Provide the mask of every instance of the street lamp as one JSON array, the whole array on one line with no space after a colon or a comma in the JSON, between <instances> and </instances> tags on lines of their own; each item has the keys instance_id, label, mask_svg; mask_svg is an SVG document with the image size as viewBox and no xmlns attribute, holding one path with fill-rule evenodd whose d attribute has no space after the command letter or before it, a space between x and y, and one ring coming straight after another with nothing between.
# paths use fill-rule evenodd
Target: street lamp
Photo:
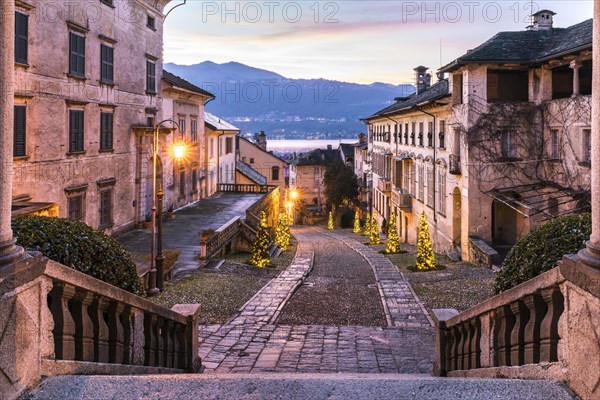
<instances>
[{"instance_id":1,"label":"street lamp","mask_svg":"<svg viewBox=\"0 0 600 400\"><path fill-rule=\"evenodd\" d=\"M147 294L151 296L157 294L162 290L164 282L164 255L162 249L162 217L163 199L162 178L157 193L157 166L159 142L159 134L161 125L168 122L176 125L181 135L180 139L174 143L173 149L175 158L180 159L184 157L185 153L185 144L183 138L183 133L178 123L171 119L166 119L155 125L153 132L153 158L152 191L152 229L151 252L151 265L149 273L149 278ZM175 131L175 128L171 128L170 132ZM158 214L157 209L161 211Z\"/></svg>"},{"instance_id":2,"label":"street lamp","mask_svg":"<svg viewBox=\"0 0 600 400\"><path fill-rule=\"evenodd\" d=\"M295 203L299 196L297 189L293 189L290 193L291 202L288 202L288 206L290 209L290 217L293 225L295 222Z\"/></svg>"}]
</instances>

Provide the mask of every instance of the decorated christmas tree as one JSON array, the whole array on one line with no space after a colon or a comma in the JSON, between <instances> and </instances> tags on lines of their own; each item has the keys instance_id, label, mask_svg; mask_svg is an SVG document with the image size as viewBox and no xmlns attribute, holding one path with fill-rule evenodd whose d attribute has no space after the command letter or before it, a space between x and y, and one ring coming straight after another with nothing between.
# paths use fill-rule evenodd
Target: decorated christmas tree
<instances>
[{"instance_id":1,"label":"decorated christmas tree","mask_svg":"<svg viewBox=\"0 0 600 400\"><path fill-rule=\"evenodd\" d=\"M275 242L283 251L287 251L290 244L291 239L291 235L289 227L289 218L287 214L281 213L277 225L275 236Z\"/></svg>"},{"instance_id":2,"label":"decorated christmas tree","mask_svg":"<svg viewBox=\"0 0 600 400\"><path fill-rule=\"evenodd\" d=\"M393 212L390 217L390 221L388 222L387 229L387 243L385 252L389 254L393 254L398 253L400 248L399 245L399 239L398 234L396 228L396 216Z\"/></svg>"},{"instance_id":3,"label":"decorated christmas tree","mask_svg":"<svg viewBox=\"0 0 600 400\"><path fill-rule=\"evenodd\" d=\"M361 232L360 219L359 213L360 212L356 211L354 221L354 227L353 232L355 233L359 233Z\"/></svg>"},{"instance_id":4,"label":"decorated christmas tree","mask_svg":"<svg viewBox=\"0 0 600 400\"><path fill-rule=\"evenodd\" d=\"M328 223L327 229L330 230L334 230L334 225L332 212L330 210L329 214Z\"/></svg>"},{"instance_id":5,"label":"decorated christmas tree","mask_svg":"<svg viewBox=\"0 0 600 400\"><path fill-rule=\"evenodd\" d=\"M436 265L435 256L429 231L429 227L426 218L425 213L423 212L420 219L418 230L417 255L416 262L417 270L424 271L435 269Z\"/></svg>"},{"instance_id":6,"label":"decorated christmas tree","mask_svg":"<svg viewBox=\"0 0 600 400\"><path fill-rule=\"evenodd\" d=\"M252 254L250 259L250 263L255 266L262 268L267 267L270 263L269 247L270 241L269 236L269 232L267 224L266 214L263 210L261 213L261 220L258 229L257 234L257 238L252 247Z\"/></svg>"},{"instance_id":7,"label":"decorated christmas tree","mask_svg":"<svg viewBox=\"0 0 600 400\"><path fill-rule=\"evenodd\" d=\"M371 232L371 217L370 213L367 213L366 218L365 226L364 227L363 236L370 236Z\"/></svg>"},{"instance_id":8,"label":"decorated christmas tree","mask_svg":"<svg viewBox=\"0 0 600 400\"><path fill-rule=\"evenodd\" d=\"M375 245L380 244L379 228L378 225L377 220L374 215L371 220L370 242L371 245Z\"/></svg>"}]
</instances>

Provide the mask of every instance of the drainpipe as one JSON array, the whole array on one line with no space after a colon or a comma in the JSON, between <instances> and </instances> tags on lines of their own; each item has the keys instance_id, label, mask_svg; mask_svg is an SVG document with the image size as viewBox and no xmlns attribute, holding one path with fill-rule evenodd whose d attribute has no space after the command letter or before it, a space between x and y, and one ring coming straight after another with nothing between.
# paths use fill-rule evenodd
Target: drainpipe
<instances>
[{"instance_id":1,"label":"drainpipe","mask_svg":"<svg viewBox=\"0 0 600 400\"><path fill-rule=\"evenodd\" d=\"M224 134L225 136L225 132L226 131L222 130L220 135L217 136L217 188L218 190L220 184L221 178L220 171L221 173L220 164L220 158L221 144L220 139Z\"/></svg>"}]
</instances>

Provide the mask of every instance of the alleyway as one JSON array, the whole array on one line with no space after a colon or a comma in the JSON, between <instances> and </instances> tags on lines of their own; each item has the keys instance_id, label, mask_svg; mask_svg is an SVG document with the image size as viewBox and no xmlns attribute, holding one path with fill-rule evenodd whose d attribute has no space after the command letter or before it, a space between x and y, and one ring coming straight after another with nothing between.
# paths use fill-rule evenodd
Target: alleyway
<instances>
[{"instance_id":1,"label":"alleyway","mask_svg":"<svg viewBox=\"0 0 600 400\"><path fill-rule=\"evenodd\" d=\"M429 373L432 365L434 336L430 321L400 273L384 256L351 239L315 228L299 227L292 230L299 243L297 254L291 266L270 282L247 303L241 309L238 315L225 325L205 325L200 328L200 354L207 372L342 372ZM303 312L302 302L311 300L311 287L297 291L304 281L315 283L316 290L337 290L336 283L349 286L341 290L342 295L321 304L312 304ZM342 313L341 320L354 323L360 320L383 326L360 326L341 323L333 317L336 312ZM337 282L331 278L337 273L341 276L348 278L348 282ZM342 294L344 290L351 292L353 288L358 292L354 298ZM315 324L315 322L329 320L331 324ZM349 316L353 311L359 314L355 319ZM320 283L326 274L330 278ZM361 304L366 308L367 312L361 310ZM293 320L294 325L284 323ZM372 299L380 299L379 304Z\"/></svg>"}]
</instances>

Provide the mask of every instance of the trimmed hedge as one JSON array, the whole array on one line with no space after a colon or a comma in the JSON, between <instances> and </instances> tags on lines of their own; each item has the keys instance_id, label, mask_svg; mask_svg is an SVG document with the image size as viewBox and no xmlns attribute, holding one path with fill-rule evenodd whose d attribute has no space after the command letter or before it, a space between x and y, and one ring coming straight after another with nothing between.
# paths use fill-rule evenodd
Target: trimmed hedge
<instances>
[{"instance_id":1,"label":"trimmed hedge","mask_svg":"<svg viewBox=\"0 0 600 400\"><path fill-rule=\"evenodd\" d=\"M592 227L590 213L578 215L559 217L533 230L526 236L519 240L509 253L496 277L495 288L496 293L500 293L531 279L555 267L557 263L565 254L573 254L585 247L585 242L589 239Z\"/></svg>"},{"instance_id":2,"label":"trimmed hedge","mask_svg":"<svg viewBox=\"0 0 600 400\"><path fill-rule=\"evenodd\" d=\"M144 290L136 270L136 266L131 256L121 244L114 239L96 230L81 222L66 219L32 216L20 216L12 219L12 225L13 233L19 244L29 250L38 251L52 260L137 295L144 296Z\"/></svg>"}]
</instances>

